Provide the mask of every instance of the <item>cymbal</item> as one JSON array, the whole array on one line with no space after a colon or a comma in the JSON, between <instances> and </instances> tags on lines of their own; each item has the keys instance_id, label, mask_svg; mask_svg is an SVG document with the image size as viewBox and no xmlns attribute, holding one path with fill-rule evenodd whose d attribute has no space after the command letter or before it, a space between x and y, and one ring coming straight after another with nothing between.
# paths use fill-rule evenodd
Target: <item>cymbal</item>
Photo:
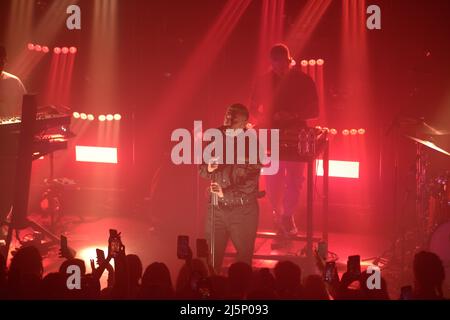
<instances>
[{"instance_id":1,"label":"cymbal","mask_svg":"<svg viewBox=\"0 0 450 320\"><path fill-rule=\"evenodd\" d=\"M434 150L442 153L446 155L450 156L450 153L443 149L437 146L437 145L430 141L424 140L407 135L405 136L412 140L425 146Z\"/></svg>"},{"instance_id":2,"label":"cymbal","mask_svg":"<svg viewBox=\"0 0 450 320\"><path fill-rule=\"evenodd\" d=\"M399 120L400 128L408 133L416 135L440 136L445 135L450 135L450 130L444 130L438 129L425 122L423 119L411 118L407 117Z\"/></svg>"}]
</instances>

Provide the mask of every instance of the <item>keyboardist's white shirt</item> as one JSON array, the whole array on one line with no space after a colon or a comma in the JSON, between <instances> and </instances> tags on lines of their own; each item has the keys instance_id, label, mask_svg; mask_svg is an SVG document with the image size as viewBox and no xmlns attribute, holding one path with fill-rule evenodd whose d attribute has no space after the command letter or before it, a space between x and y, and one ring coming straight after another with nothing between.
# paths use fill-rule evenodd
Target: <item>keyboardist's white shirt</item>
<instances>
[{"instance_id":1,"label":"keyboardist's white shirt","mask_svg":"<svg viewBox=\"0 0 450 320\"><path fill-rule=\"evenodd\" d=\"M7 117L21 115L23 95L26 94L26 90L23 84L20 79L16 76L7 72L3 71L0 75L0 117Z\"/></svg>"}]
</instances>

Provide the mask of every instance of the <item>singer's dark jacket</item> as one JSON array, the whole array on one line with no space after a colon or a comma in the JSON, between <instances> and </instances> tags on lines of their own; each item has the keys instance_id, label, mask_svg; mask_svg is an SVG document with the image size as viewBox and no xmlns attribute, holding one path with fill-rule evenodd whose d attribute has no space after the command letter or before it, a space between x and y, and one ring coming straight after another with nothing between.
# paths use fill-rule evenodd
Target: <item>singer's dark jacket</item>
<instances>
[{"instance_id":1,"label":"singer's dark jacket","mask_svg":"<svg viewBox=\"0 0 450 320\"><path fill-rule=\"evenodd\" d=\"M260 196L259 189L259 179L261 166L256 164L250 164L246 165L236 164L237 165L227 164L219 165L218 169L215 170L213 174L207 171L208 164L201 164L199 170L202 177L212 180L213 178L222 188L224 196L223 198L219 198L219 206L223 208L241 206L255 201Z\"/></svg>"},{"instance_id":2,"label":"singer's dark jacket","mask_svg":"<svg viewBox=\"0 0 450 320\"><path fill-rule=\"evenodd\" d=\"M209 173L207 169L209 165L205 164L200 165L199 169L199 173L201 177L217 182L222 188L224 196L223 198L219 198L219 206L223 208L231 208L255 202L257 198L261 197L262 195L259 191L259 181L260 173L262 166L258 163L256 164L219 164L217 169L213 173ZM220 130L224 133L225 128L221 127Z\"/></svg>"}]
</instances>

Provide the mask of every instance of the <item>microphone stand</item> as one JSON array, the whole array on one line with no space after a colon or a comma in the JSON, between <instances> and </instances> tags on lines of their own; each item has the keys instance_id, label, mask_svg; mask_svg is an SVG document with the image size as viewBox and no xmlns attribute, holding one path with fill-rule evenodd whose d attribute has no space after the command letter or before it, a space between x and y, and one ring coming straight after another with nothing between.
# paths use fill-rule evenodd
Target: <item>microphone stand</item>
<instances>
[{"instance_id":1,"label":"microphone stand","mask_svg":"<svg viewBox=\"0 0 450 320\"><path fill-rule=\"evenodd\" d=\"M215 269L215 210L218 205L218 196L215 192L211 192L211 206L210 211L211 215L210 234L211 239L210 240L210 246L211 264L214 271ZM212 183L216 182L216 173L214 170L211 177L211 181Z\"/></svg>"}]
</instances>

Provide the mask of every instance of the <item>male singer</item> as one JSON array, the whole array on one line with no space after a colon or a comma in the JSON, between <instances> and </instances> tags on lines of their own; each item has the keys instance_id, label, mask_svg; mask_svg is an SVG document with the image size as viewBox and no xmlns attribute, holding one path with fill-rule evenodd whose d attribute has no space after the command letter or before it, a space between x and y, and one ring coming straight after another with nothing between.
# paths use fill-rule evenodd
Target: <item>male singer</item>
<instances>
[{"instance_id":1,"label":"male singer","mask_svg":"<svg viewBox=\"0 0 450 320\"><path fill-rule=\"evenodd\" d=\"M219 273L229 237L237 251L237 261L245 262L251 265L258 223L259 209L257 200L260 196L259 187L259 179L261 166L257 164L237 164L237 161L232 164L218 164L214 160L200 166L200 176L211 180L210 190L211 194L206 227L206 236L211 247L211 233L214 232L214 268ZM235 139L246 130L249 116L248 108L241 104L233 104L227 109L223 127L220 128L224 135L227 134ZM212 207L211 202L213 197L217 197L217 205Z\"/></svg>"}]
</instances>

